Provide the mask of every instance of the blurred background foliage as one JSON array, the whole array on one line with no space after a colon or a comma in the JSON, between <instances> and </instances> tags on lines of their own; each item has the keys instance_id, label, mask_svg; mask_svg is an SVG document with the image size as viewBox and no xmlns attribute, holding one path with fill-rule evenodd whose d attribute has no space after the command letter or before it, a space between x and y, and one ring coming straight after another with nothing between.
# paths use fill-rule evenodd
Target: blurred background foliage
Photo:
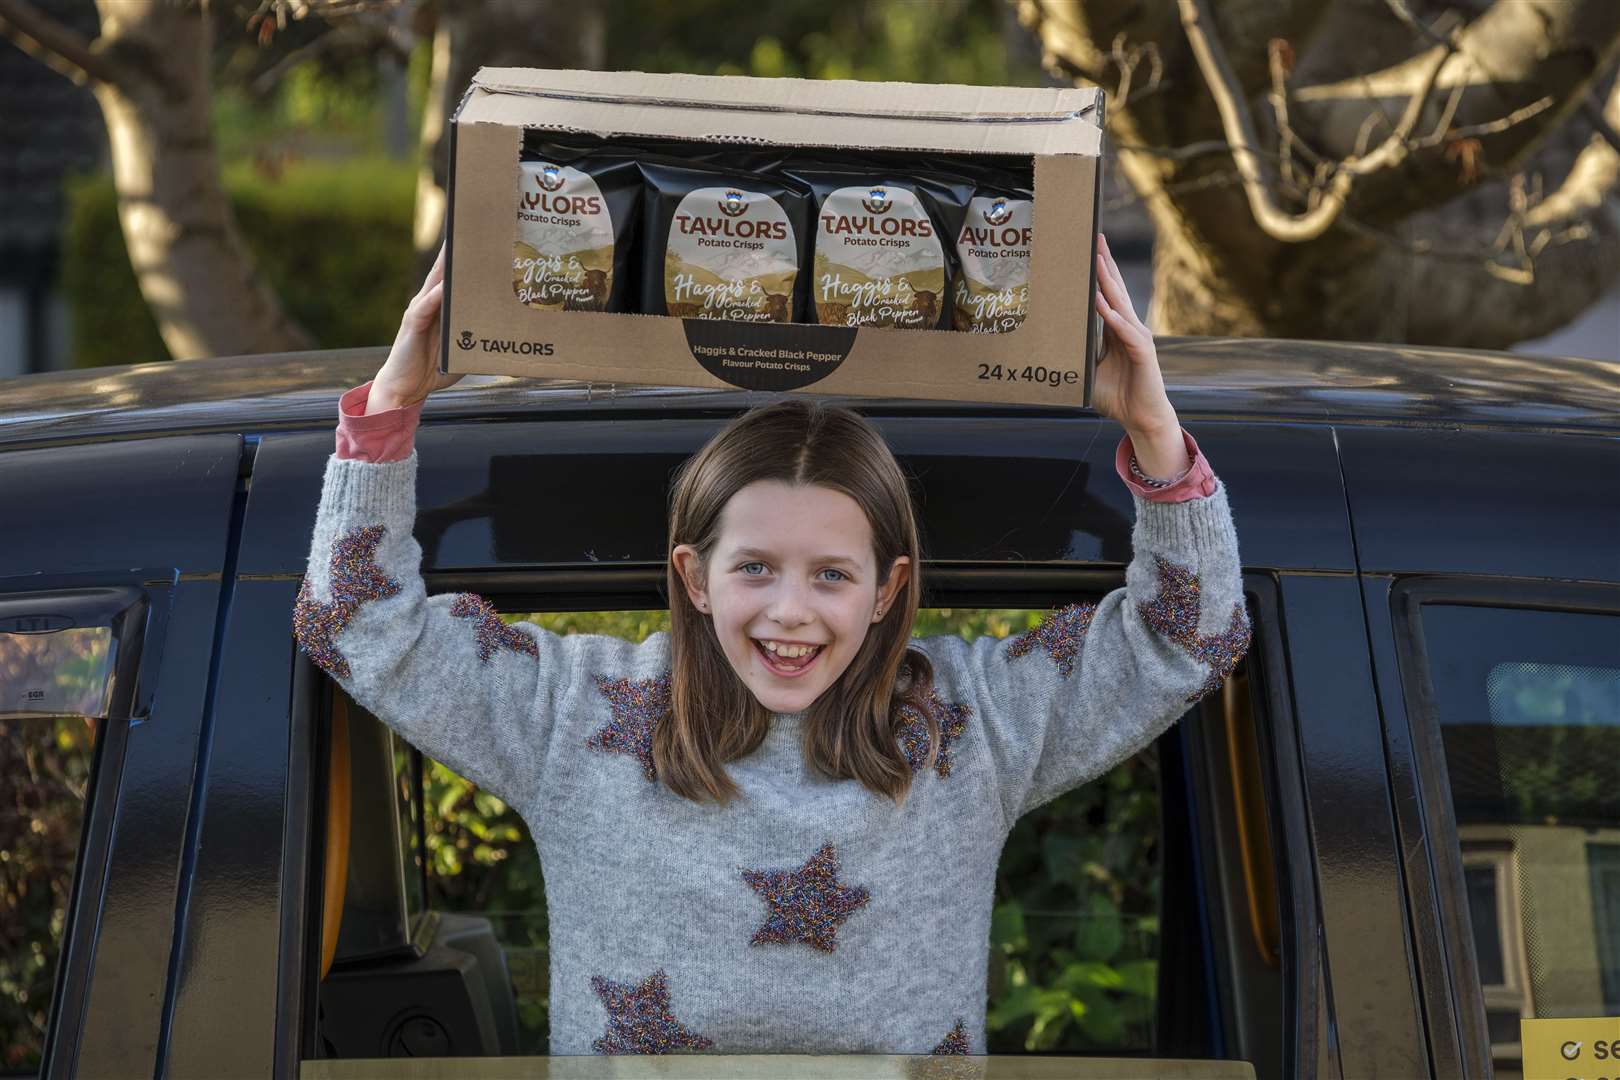
<instances>
[{"instance_id":1,"label":"blurred background foliage","mask_svg":"<svg viewBox=\"0 0 1620 1080\"><path fill-rule=\"evenodd\" d=\"M96 723L73 717L36 717L0 721L0 776L8 781L0 788L0 1073L24 1072L37 1068L48 1023L52 989L70 897L97 732Z\"/></svg>"},{"instance_id":2,"label":"blurred background foliage","mask_svg":"<svg viewBox=\"0 0 1620 1080\"><path fill-rule=\"evenodd\" d=\"M292 318L328 348L375 345L393 340L401 311L418 284L411 232L417 179L417 141L429 84L431 39L418 40L403 73L406 92L402 114L373 49L326 48L281 71L278 62L313 43L324 29L318 18L289 24L268 51L242 30L239 18L221 22L214 73L213 130L227 194L255 263ZM792 0L751 8L703 0L673 5L641 0L607 0L604 7L606 67L627 70L1033 85L1043 82L1032 44L1022 52L1005 47L1013 27L1011 8L997 0L830 0ZM118 221L112 180L105 172L77 177L68 183L59 283L68 300L73 366L86 367L169 358L150 310L139 291Z\"/></svg>"},{"instance_id":3,"label":"blurred background foliage","mask_svg":"<svg viewBox=\"0 0 1620 1080\"><path fill-rule=\"evenodd\" d=\"M992 918L988 1053L1152 1051L1159 947L1160 809L1157 756L1151 748L1106 775L1035 810L1018 821L1003 851ZM429 761L423 775L431 907L489 916L509 956L526 1054L544 1054L547 1046L547 928L543 879L536 849L519 814L439 763ZM1007 636L1037 626L1044 611L927 609L919 612L916 635ZM505 615L506 622L530 621L556 633L608 633L635 641L668 627L668 611Z\"/></svg>"},{"instance_id":4,"label":"blurred background foliage","mask_svg":"<svg viewBox=\"0 0 1620 1080\"><path fill-rule=\"evenodd\" d=\"M227 166L223 176L243 234L261 271L294 317L318 334L322 347L370 346L393 340L405 300L414 292L411 233L415 175L407 164L379 157L341 160L294 160L272 167L263 162L239 161ZM91 176L70 181L62 274L75 344L74 366L100 366L168 356L151 311L139 291L116 215L116 194L109 177Z\"/></svg>"}]
</instances>

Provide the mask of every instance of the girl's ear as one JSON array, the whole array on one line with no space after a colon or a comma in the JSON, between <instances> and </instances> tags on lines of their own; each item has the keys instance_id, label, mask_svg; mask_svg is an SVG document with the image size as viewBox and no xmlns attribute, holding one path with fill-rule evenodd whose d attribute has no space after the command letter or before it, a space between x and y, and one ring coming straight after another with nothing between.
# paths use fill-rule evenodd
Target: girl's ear
<instances>
[{"instance_id":1,"label":"girl's ear","mask_svg":"<svg viewBox=\"0 0 1620 1080\"><path fill-rule=\"evenodd\" d=\"M876 607L873 617L873 622L879 622L893 608L895 599L907 583L911 570L909 556L899 556L895 560L890 572L889 579L878 591Z\"/></svg>"},{"instance_id":2,"label":"girl's ear","mask_svg":"<svg viewBox=\"0 0 1620 1080\"><path fill-rule=\"evenodd\" d=\"M693 546L686 544L679 544L672 550L671 557L680 578L687 591L690 600L699 610L707 612L709 608L707 592L696 584L703 578L701 560L697 551Z\"/></svg>"}]
</instances>

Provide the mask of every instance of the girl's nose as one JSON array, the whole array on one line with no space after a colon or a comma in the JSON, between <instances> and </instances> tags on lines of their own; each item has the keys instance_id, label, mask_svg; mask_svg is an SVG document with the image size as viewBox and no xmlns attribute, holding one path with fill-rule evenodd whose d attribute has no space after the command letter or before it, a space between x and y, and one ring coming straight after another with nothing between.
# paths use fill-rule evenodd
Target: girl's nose
<instances>
[{"instance_id":1,"label":"girl's nose","mask_svg":"<svg viewBox=\"0 0 1620 1080\"><path fill-rule=\"evenodd\" d=\"M812 616L802 588L789 584L779 589L767 611L767 617L785 628L795 628L809 622Z\"/></svg>"}]
</instances>

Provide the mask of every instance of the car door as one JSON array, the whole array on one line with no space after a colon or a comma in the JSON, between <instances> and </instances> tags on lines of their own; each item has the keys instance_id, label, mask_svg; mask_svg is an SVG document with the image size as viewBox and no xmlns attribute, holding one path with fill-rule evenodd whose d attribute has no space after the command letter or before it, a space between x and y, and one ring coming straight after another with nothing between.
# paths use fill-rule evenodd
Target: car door
<instances>
[{"instance_id":1,"label":"car door","mask_svg":"<svg viewBox=\"0 0 1620 1080\"><path fill-rule=\"evenodd\" d=\"M170 1017L167 989L203 808L195 798L194 775L205 765L214 644L228 596L228 559L242 496L238 473L242 441L233 435L199 435L0 450L0 502L6 506L4 545L0 545L0 645L11 655L56 656L55 666L32 685L27 668L9 667L0 677L0 689L41 701L44 712L95 718L97 748L78 843L71 898L58 917L56 938L26 944L59 951L48 1027L38 1043L45 1077L159 1074ZM49 704L51 689L63 680L86 682L106 692L99 699ZM67 635L98 636L104 643L65 665ZM45 716L14 705L13 730L44 722Z\"/></svg>"},{"instance_id":2,"label":"car door","mask_svg":"<svg viewBox=\"0 0 1620 1080\"><path fill-rule=\"evenodd\" d=\"M1173 965L1159 989L1158 1037L1140 1048L1164 1057L1250 1060L1268 1077L1341 1077L1369 1066L1403 1077L1426 1058L1411 991L1389 993L1388 973L1409 981L1400 894L1390 885L1398 860L1381 771L1339 769L1348 755L1379 757L1368 680L1343 666L1344 649L1365 649L1352 546L1330 428L1207 421L1189 423L1230 488L1259 638L1246 688L1251 707L1190 715L1160 746L1166 894L1176 901L1161 921ZM502 613L614 612L659 606L664 502L670 471L716 429L717 419L688 415L610 418L583 410L528 422L424 426L416 530L430 592L472 590L493 599ZM951 417L895 406L871 411L916 484L932 578L925 606L1039 610L1116 586L1130 550L1131 500L1112 471L1117 429L1092 417ZM259 450L240 576L280 582L289 603L301 575L331 433L267 436ZM275 1074L298 1076L300 1059L323 1056L312 1020L319 966L311 940L317 913L282 923L282 988L302 984L297 1009L284 996ZM282 877L283 915L311 902L290 872ZM218 1000L198 995L196 1030L226 1019ZM1269 838L1239 851L1238 831L1259 825ZM1271 875L1244 870L1243 859L1272 867ZM303 1075L320 1075L319 1061L306 1061Z\"/></svg>"},{"instance_id":3,"label":"car door","mask_svg":"<svg viewBox=\"0 0 1620 1080\"><path fill-rule=\"evenodd\" d=\"M1519 1076L1519 1018L1614 1015L1620 1008L1620 973L1610 941L1620 938L1618 884L1611 871L1620 811L1612 802L1614 785L1593 771L1613 764L1613 734L1620 729L1620 491L1620 440L1597 433L1368 428L1341 433L1346 483L1362 567L1362 585L1412 915L1425 1012L1437 1077ZM1548 897L1557 893L1560 915L1553 917Z\"/></svg>"}]
</instances>

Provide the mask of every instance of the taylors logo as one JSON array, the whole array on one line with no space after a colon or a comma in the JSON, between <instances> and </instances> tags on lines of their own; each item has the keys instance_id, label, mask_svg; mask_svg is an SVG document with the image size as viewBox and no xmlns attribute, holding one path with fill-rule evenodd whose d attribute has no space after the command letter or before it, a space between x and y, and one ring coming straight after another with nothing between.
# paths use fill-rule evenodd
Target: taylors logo
<instances>
[{"instance_id":1,"label":"taylors logo","mask_svg":"<svg viewBox=\"0 0 1620 1080\"><path fill-rule=\"evenodd\" d=\"M1000 226L1009 221L1012 215L1012 208L1008 205L1007 200L998 198L988 207L983 212L984 219L990 226Z\"/></svg>"},{"instance_id":2,"label":"taylors logo","mask_svg":"<svg viewBox=\"0 0 1620 1080\"><path fill-rule=\"evenodd\" d=\"M563 186L565 181L561 174L561 168L555 164L543 163L538 180L541 187L548 192L555 192Z\"/></svg>"},{"instance_id":3,"label":"taylors logo","mask_svg":"<svg viewBox=\"0 0 1620 1080\"><path fill-rule=\"evenodd\" d=\"M518 341L511 339L497 339L477 338L471 330L463 329L457 339L457 345L464 350L472 350L475 346L487 353L499 353L523 355L550 356L554 354L554 344L549 342Z\"/></svg>"},{"instance_id":4,"label":"taylors logo","mask_svg":"<svg viewBox=\"0 0 1620 1080\"><path fill-rule=\"evenodd\" d=\"M729 217L738 217L748 210L748 201L741 191L732 189L725 192L724 197L719 201L718 206L721 212Z\"/></svg>"},{"instance_id":5,"label":"taylors logo","mask_svg":"<svg viewBox=\"0 0 1620 1080\"><path fill-rule=\"evenodd\" d=\"M888 211L893 204L886 189L880 187L876 187L871 189L867 198L862 200L862 204L868 212L874 215L880 215Z\"/></svg>"}]
</instances>

